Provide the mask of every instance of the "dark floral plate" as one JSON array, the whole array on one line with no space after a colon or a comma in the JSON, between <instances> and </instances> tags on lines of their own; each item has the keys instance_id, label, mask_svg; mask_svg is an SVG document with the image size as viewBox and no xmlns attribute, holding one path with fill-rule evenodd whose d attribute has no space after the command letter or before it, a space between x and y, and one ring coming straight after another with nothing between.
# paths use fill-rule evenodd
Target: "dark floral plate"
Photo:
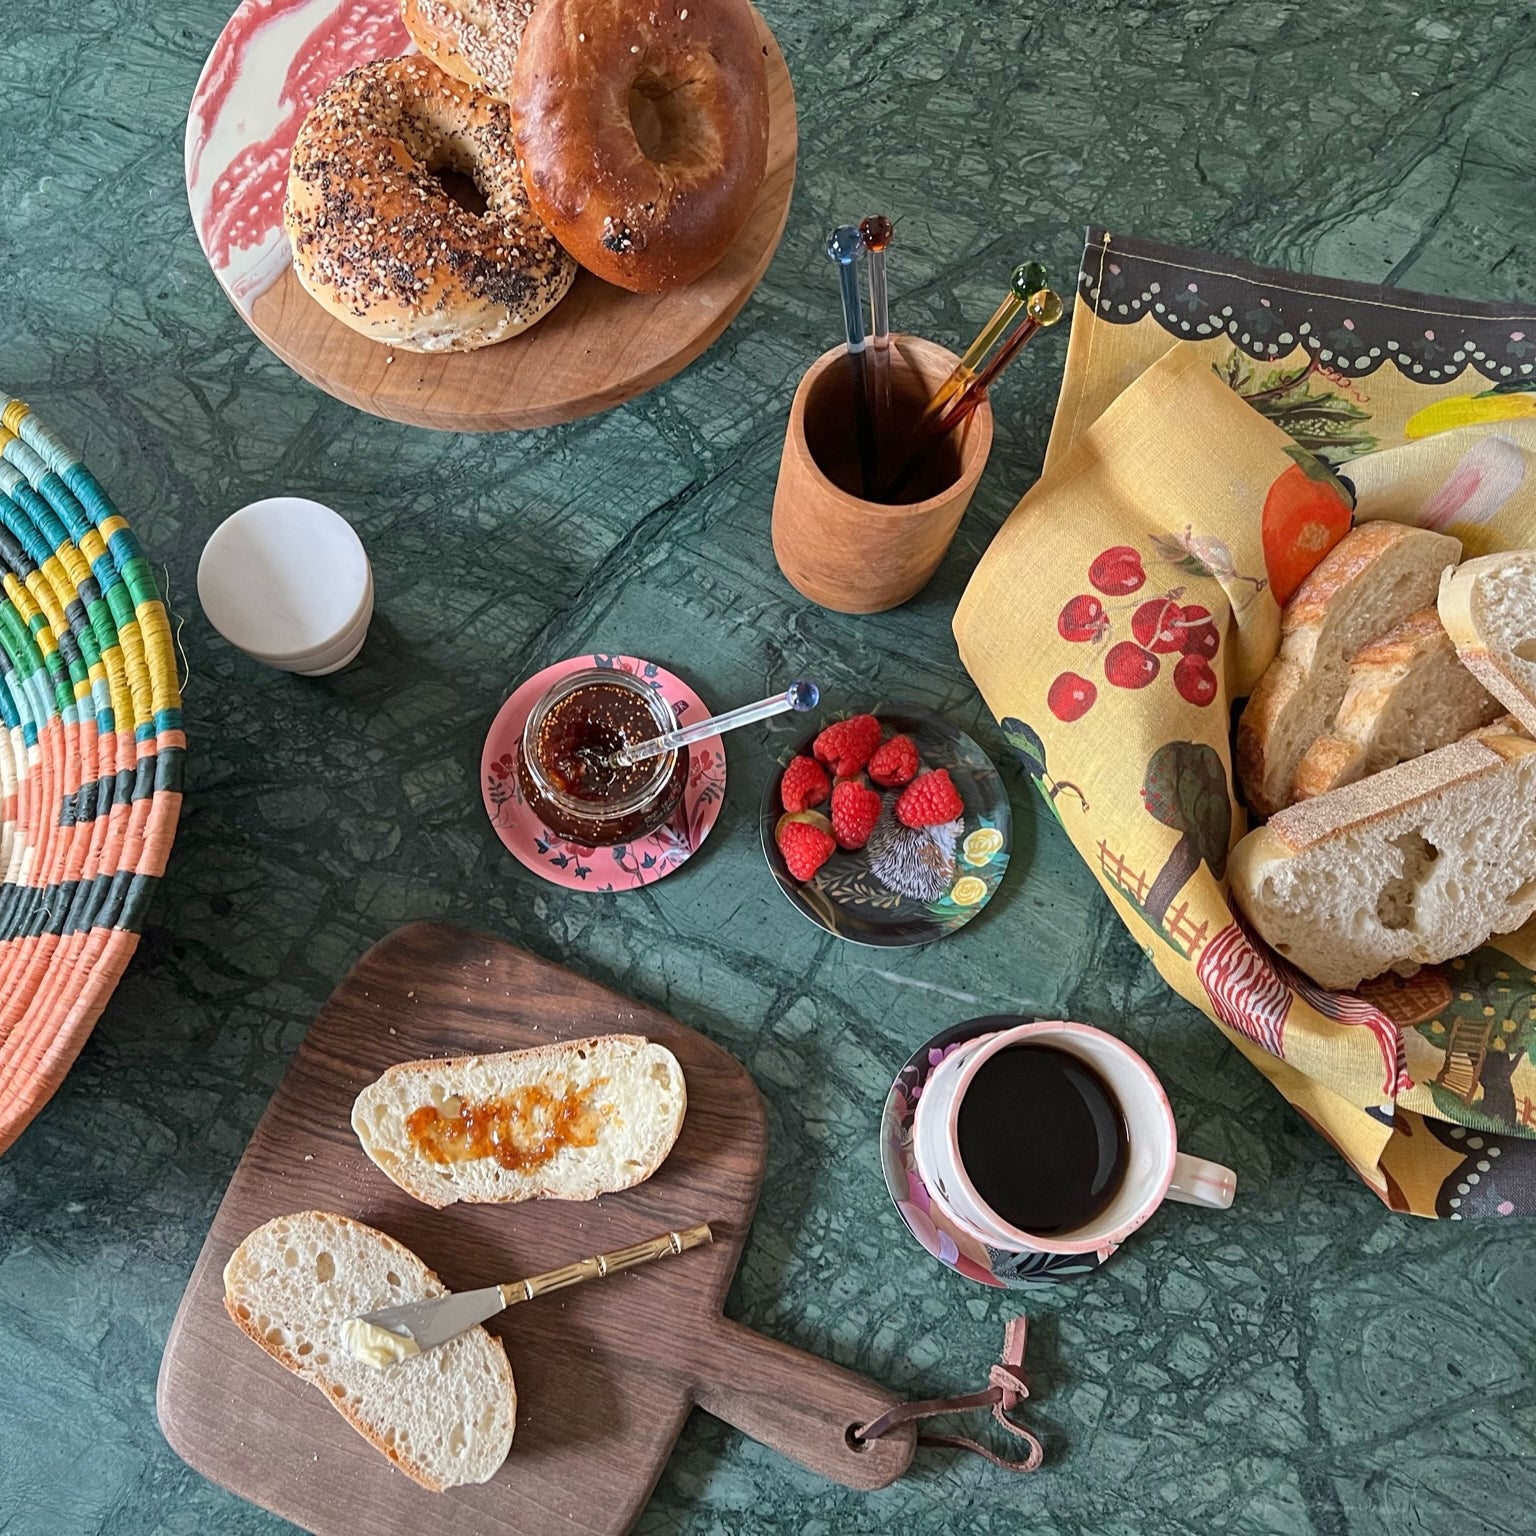
<instances>
[{"instance_id":1,"label":"dark floral plate","mask_svg":"<svg viewBox=\"0 0 1536 1536\"><path fill-rule=\"evenodd\" d=\"M833 720L829 717L782 753L765 789L761 813L762 841L767 862L785 896L811 921L843 939L872 946L908 946L928 943L962 927L986 905L1006 873L1011 842L1011 812L1005 787L992 761L970 737L930 712L908 706L872 709L888 733L912 736L925 771L946 768L965 805L963 816L946 825L915 830L904 827L893 815L900 789L884 791L882 816L864 850L835 853L810 882L802 884L790 875L774 838L782 807L779 791L782 770L795 754L809 754L816 734Z\"/></svg>"},{"instance_id":2,"label":"dark floral plate","mask_svg":"<svg viewBox=\"0 0 1536 1536\"><path fill-rule=\"evenodd\" d=\"M948 1267L969 1278L991 1287L1021 1289L1050 1285L1094 1271L1104 1262L1109 1253L1077 1254L1013 1253L988 1247L950 1223L943 1212L932 1206L913 1153L912 1127L916 1106L931 1073L946 1056L976 1036L1032 1021L1029 1017L995 1016L968 1021L941 1032L915 1051L895 1079L883 1110L880 1131L881 1164L888 1192L908 1230L926 1251Z\"/></svg>"}]
</instances>

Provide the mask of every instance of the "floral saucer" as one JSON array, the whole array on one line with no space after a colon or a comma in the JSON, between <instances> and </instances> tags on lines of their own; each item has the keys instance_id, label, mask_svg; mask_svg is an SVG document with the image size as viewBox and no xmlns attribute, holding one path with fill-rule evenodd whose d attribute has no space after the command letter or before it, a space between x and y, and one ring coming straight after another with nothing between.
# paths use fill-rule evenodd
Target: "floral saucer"
<instances>
[{"instance_id":1,"label":"floral saucer","mask_svg":"<svg viewBox=\"0 0 1536 1536\"><path fill-rule=\"evenodd\" d=\"M991 759L973 739L930 711L909 706L871 709L889 734L909 734L918 750L924 771L946 768L965 805L962 817L944 825L910 830L896 821L893 812L900 790L882 790L884 809L867 845L858 851L836 851L809 882L799 883L790 874L774 837L782 806L780 784L783 769L796 754L809 755L816 735L829 720L783 751L765 789L761 811L761 833L765 857L784 895L812 922L841 938L871 946L906 946L926 944L962 927L986 905L1000 884L1007 869L1011 836L1011 811L1007 792Z\"/></svg>"},{"instance_id":2,"label":"floral saucer","mask_svg":"<svg viewBox=\"0 0 1536 1536\"><path fill-rule=\"evenodd\" d=\"M944 1058L974 1037L1031 1021L1019 1016L995 1016L968 1021L941 1032L913 1053L894 1081L882 1113L880 1133L881 1164L888 1192L907 1228L926 1251L948 1267L984 1285L999 1288L1024 1289L1055 1284L1096 1270L1114 1250L1085 1254L1012 1253L987 1247L955 1226L933 1205L916 1165L912 1139L912 1127L916 1104L931 1073Z\"/></svg>"},{"instance_id":3,"label":"floral saucer","mask_svg":"<svg viewBox=\"0 0 1536 1536\"><path fill-rule=\"evenodd\" d=\"M523 799L516 777L516 756L523 729L536 701L560 678L591 666L625 671L658 692L681 724L707 717L709 712L699 696L674 674L649 661L625 656L597 654L575 657L546 668L520 684L496 715L482 751L481 794L491 823L504 845L525 867L554 884L570 889L608 892L638 888L658 881L682 865L708 836L723 806L727 763L719 734L691 745L688 783L678 812L668 824L631 844L596 849L568 842L546 829Z\"/></svg>"}]
</instances>

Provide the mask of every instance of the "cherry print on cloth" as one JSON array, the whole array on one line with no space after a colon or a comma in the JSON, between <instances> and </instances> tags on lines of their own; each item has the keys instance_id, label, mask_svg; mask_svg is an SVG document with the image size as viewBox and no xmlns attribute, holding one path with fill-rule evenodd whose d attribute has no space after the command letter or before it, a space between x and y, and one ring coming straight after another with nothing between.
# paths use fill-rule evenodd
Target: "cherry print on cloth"
<instances>
[{"instance_id":1,"label":"cherry print on cloth","mask_svg":"<svg viewBox=\"0 0 1536 1536\"><path fill-rule=\"evenodd\" d=\"M1186 588L1178 583L1161 591L1149 590L1148 563L1199 576L1218 575L1252 587L1251 596L1264 589L1266 579L1236 574L1228 547L1218 539L1196 536L1189 529L1181 537L1156 539L1146 557L1132 545L1111 546L1097 555L1087 568L1087 582L1096 591L1080 593L1068 600L1057 616L1057 635L1071 646L1091 647L1084 659L1093 658L1104 681L1118 689L1137 690L1151 686L1164 670L1163 658L1168 656L1173 687L1182 700L1201 708L1214 702L1218 689L1213 663L1220 649L1220 634L1207 607L1180 602ZM1098 698L1097 682L1075 667L1057 674L1047 690L1047 707L1058 720L1069 724L1085 717Z\"/></svg>"}]
</instances>

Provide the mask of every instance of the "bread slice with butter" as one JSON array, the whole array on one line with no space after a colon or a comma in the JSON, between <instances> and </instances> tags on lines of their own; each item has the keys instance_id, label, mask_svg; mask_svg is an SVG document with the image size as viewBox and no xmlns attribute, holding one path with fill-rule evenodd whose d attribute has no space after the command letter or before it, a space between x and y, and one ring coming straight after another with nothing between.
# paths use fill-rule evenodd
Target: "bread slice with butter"
<instances>
[{"instance_id":1,"label":"bread slice with butter","mask_svg":"<svg viewBox=\"0 0 1536 1536\"><path fill-rule=\"evenodd\" d=\"M507 1458L515 1431L517 1395L503 1344L478 1325L431 1351L383 1367L352 1358L342 1333L348 1319L385 1307L447 1294L444 1285L416 1255L387 1234L342 1215L312 1210L279 1217L254 1230L235 1250L224 1269L225 1307L236 1324L284 1367L313 1385L367 1440L411 1478L432 1491L489 1480Z\"/></svg>"},{"instance_id":2,"label":"bread slice with butter","mask_svg":"<svg viewBox=\"0 0 1536 1536\"><path fill-rule=\"evenodd\" d=\"M1492 935L1511 932L1536 914L1536 742L1489 726L1456 743L1292 807L1241 839L1227 860L1231 896L1267 943L1325 987L1348 988L1391 969L1410 974L1420 966L1471 953Z\"/></svg>"},{"instance_id":3,"label":"bread slice with butter","mask_svg":"<svg viewBox=\"0 0 1536 1536\"><path fill-rule=\"evenodd\" d=\"M1536 731L1536 550L1519 550L1475 558L1443 574L1438 597L1438 614L1464 665L1483 686L1520 720L1527 731Z\"/></svg>"},{"instance_id":4,"label":"bread slice with butter","mask_svg":"<svg viewBox=\"0 0 1536 1536\"><path fill-rule=\"evenodd\" d=\"M409 1062L391 1067L356 1097L351 1123L367 1155L391 1180L415 1198L438 1208L460 1201L505 1203L542 1198L585 1200L638 1185L654 1173L676 1142L686 1110L686 1086L681 1066L669 1050L638 1035L607 1035L506 1053Z\"/></svg>"}]
</instances>

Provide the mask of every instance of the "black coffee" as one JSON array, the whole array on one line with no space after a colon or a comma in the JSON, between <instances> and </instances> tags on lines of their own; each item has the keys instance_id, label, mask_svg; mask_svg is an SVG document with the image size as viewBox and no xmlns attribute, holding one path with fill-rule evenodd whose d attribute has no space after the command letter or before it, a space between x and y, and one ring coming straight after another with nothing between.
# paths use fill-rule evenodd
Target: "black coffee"
<instances>
[{"instance_id":1,"label":"black coffee","mask_svg":"<svg viewBox=\"0 0 1536 1536\"><path fill-rule=\"evenodd\" d=\"M1120 1187L1128 1159L1127 1133L1119 1103L1104 1080L1080 1058L1050 1045L1018 1044L1001 1050L982 1064L960 1102L957 1129L959 1159L982 1201L1008 1224L1032 1234L1051 1237L1089 1224L1108 1206Z\"/></svg>"}]
</instances>

